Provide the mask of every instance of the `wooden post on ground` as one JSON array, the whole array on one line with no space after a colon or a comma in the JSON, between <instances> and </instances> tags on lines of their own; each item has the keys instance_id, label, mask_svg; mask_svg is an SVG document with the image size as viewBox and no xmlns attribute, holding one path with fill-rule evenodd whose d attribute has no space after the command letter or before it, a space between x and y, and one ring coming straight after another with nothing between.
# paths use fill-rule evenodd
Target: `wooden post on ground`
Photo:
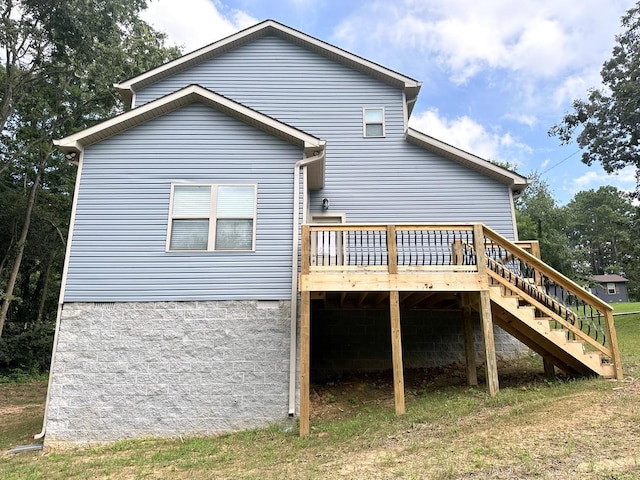
<instances>
[{"instance_id":1,"label":"wooden post on ground","mask_svg":"<svg viewBox=\"0 0 640 480\"><path fill-rule=\"evenodd\" d=\"M552 380L555 378L555 366L553 362L550 358L546 357L543 357L543 362L544 374L547 379Z\"/></svg>"},{"instance_id":2,"label":"wooden post on ground","mask_svg":"<svg viewBox=\"0 0 640 480\"><path fill-rule=\"evenodd\" d=\"M399 298L399 291L389 291L392 352L395 410L397 414L405 414L404 380L402 351ZM396 230L395 225L387 225L388 274L398 274L397 253Z\"/></svg>"},{"instance_id":3,"label":"wooden post on ground","mask_svg":"<svg viewBox=\"0 0 640 480\"><path fill-rule=\"evenodd\" d=\"M310 291L301 291L301 309L300 348L300 425L299 430L300 436L305 436L309 434L310 429L309 425L310 417L310 319Z\"/></svg>"},{"instance_id":4,"label":"wooden post on ground","mask_svg":"<svg viewBox=\"0 0 640 480\"><path fill-rule=\"evenodd\" d=\"M497 368L497 364L491 307L491 303L489 289L479 291L479 307L481 325L485 354L486 378L487 388L490 396L494 396L498 393L499 387ZM474 247L477 261L478 273L487 277L487 261L485 249L483 224L474 224Z\"/></svg>"},{"instance_id":5,"label":"wooden post on ground","mask_svg":"<svg viewBox=\"0 0 640 480\"><path fill-rule=\"evenodd\" d=\"M404 382L401 335L399 299L399 291L390 291L390 298L391 335L392 347L392 354L393 372L394 390L395 408L396 414L403 414L406 412L405 407Z\"/></svg>"},{"instance_id":6,"label":"wooden post on ground","mask_svg":"<svg viewBox=\"0 0 640 480\"><path fill-rule=\"evenodd\" d=\"M471 312L471 308L469 304L469 294L465 293L461 293L461 301L463 313L463 328L464 334L465 356L467 383L471 386L478 386L477 374L476 357L474 339L473 321Z\"/></svg>"},{"instance_id":7,"label":"wooden post on ground","mask_svg":"<svg viewBox=\"0 0 640 480\"><path fill-rule=\"evenodd\" d=\"M492 397L498 393L499 387L495 346L491 308L489 291L484 290L480 292L480 314L485 353L486 376L486 380L488 392Z\"/></svg>"},{"instance_id":8,"label":"wooden post on ground","mask_svg":"<svg viewBox=\"0 0 640 480\"><path fill-rule=\"evenodd\" d=\"M607 327L607 331L609 335L609 345L612 353L611 357L614 364L616 379L620 380L624 379L619 348L613 315L613 311L609 309L604 312Z\"/></svg>"}]
</instances>

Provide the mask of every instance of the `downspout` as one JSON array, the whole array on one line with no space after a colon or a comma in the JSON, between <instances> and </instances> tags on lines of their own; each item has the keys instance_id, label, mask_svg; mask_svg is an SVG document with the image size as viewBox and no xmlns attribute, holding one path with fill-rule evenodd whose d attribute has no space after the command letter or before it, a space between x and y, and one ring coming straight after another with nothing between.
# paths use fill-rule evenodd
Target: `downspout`
<instances>
[{"instance_id":1,"label":"downspout","mask_svg":"<svg viewBox=\"0 0 640 480\"><path fill-rule=\"evenodd\" d=\"M293 242L292 255L292 265L290 335L290 361L289 384L289 409L288 413L290 417L295 416L296 398L297 349L297 308L298 286L298 249L299 245L300 185L300 173L302 168L305 168L305 172L304 176L305 182L303 222L306 222L306 206L307 200L306 181L306 166L323 159L325 155L324 148L321 152L297 162L294 167L294 197L293 220L292 238Z\"/></svg>"},{"instance_id":2,"label":"downspout","mask_svg":"<svg viewBox=\"0 0 640 480\"><path fill-rule=\"evenodd\" d=\"M517 220L515 206L515 200L512 186L508 186L509 193L509 197L510 203L511 213L513 228L513 235L514 241L519 241L519 234L517 224Z\"/></svg>"},{"instance_id":3,"label":"downspout","mask_svg":"<svg viewBox=\"0 0 640 480\"><path fill-rule=\"evenodd\" d=\"M40 433L34 435L34 439L38 440L44 437L46 433L47 416L49 407L54 367L58 342L61 319L64 301L65 289L67 278L71 247L71 243L75 221L79 188L83 162L82 162L84 150L80 148L77 161L71 159L71 163L75 164L78 168L74 190L74 194L66 248L65 257L63 268L57 312L49 374L43 421L43 425Z\"/></svg>"}]
</instances>

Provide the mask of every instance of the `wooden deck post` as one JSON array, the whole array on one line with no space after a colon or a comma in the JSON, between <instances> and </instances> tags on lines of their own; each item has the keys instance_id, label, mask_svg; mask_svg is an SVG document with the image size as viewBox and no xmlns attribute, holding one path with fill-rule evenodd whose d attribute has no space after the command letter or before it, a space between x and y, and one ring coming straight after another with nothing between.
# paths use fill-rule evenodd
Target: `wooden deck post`
<instances>
[{"instance_id":1,"label":"wooden deck post","mask_svg":"<svg viewBox=\"0 0 640 480\"><path fill-rule=\"evenodd\" d=\"M310 231L308 225L303 225L301 231L301 274L309 274L310 270L310 265L311 261L310 256ZM316 234L314 231L314 237Z\"/></svg>"},{"instance_id":2,"label":"wooden deck post","mask_svg":"<svg viewBox=\"0 0 640 480\"><path fill-rule=\"evenodd\" d=\"M492 397L498 393L499 387L495 346L491 308L491 302L489 293L486 289L480 292L480 313L485 353L486 377L487 388L489 393Z\"/></svg>"},{"instance_id":3,"label":"wooden deck post","mask_svg":"<svg viewBox=\"0 0 640 480\"><path fill-rule=\"evenodd\" d=\"M479 307L481 325L485 354L486 378L487 388L490 396L494 396L498 393L499 387L496 358L490 295L488 289L479 291ZM474 247L476 255L478 271L480 275L488 275L487 270L487 263L483 225L481 224L474 224Z\"/></svg>"},{"instance_id":4,"label":"wooden deck post","mask_svg":"<svg viewBox=\"0 0 640 480\"><path fill-rule=\"evenodd\" d=\"M471 308L469 304L469 294L465 293L461 293L461 301L463 312L463 329L464 333L465 355L467 382L469 386L478 386L477 373L476 356L474 338L473 320L472 317Z\"/></svg>"},{"instance_id":5,"label":"wooden deck post","mask_svg":"<svg viewBox=\"0 0 640 480\"><path fill-rule=\"evenodd\" d=\"M619 348L612 310L608 309L604 313L607 326L607 330L609 334L609 344L612 355L611 356L614 364L616 379L621 380L624 378L623 373L620 354Z\"/></svg>"},{"instance_id":6,"label":"wooden deck post","mask_svg":"<svg viewBox=\"0 0 640 480\"><path fill-rule=\"evenodd\" d=\"M395 225L387 225L387 237L388 271L389 274L398 274L397 253L396 230Z\"/></svg>"},{"instance_id":7,"label":"wooden deck post","mask_svg":"<svg viewBox=\"0 0 640 480\"><path fill-rule=\"evenodd\" d=\"M493 320L491 317L491 299L487 290L480 291L480 323L482 326L482 338L484 341L484 348L485 364L487 383L487 389L492 397L495 397L498 392L499 387L498 380L498 363L496 360L496 345L493 336Z\"/></svg>"},{"instance_id":8,"label":"wooden deck post","mask_svg":"<svg viewBox=\"0 0 640 480\"><path fill-rule=\"evenodd\" d=\"M299 430L300 436L305 436L309 434L310 429L309 425L310 417L310 319L310 291L301 291L301 315L300 338L300 423Z\"/></svg>"},{"instance_id":9,"label":"wooden deck post","mask_svg":"<svg viewBox=\"0 0 640 480\"><path fill-rule=\"evenodd\" d=\"M399 299L399 291L390 291L390 298L391 335L392 347L392 356L393 370L394 390L395 408L396 414L403 414L406 412L405 407L404 382L401 335Z\"/></svg>"},{"instance_id":10,"label":"wooden deck post","mask_svg":"<svg viewBox=\"0 0 640 480\"><path fill-rule=\"evenodd\" d=\"M544 374L547 379L552 380L555 378L555 366L553 362L550 358L545 356L544 358L543 356L543 362Z\"/></svg>"},{"instance_id":11,"label":"wooden deck post","mask_svg":"<svg viewBox=\"0 0 640 480\"><path fill-rule=\"evenodd\" d=\"M389 291L390 318L391 324L392 360L393 368L394 390L395 410L397 414L405 414L404 378L402 352L401 332L399 298L399 291ZM397 253L396 229L395 225L387 225L388 274L398 274Z\"/></svg>"}]
</instances>

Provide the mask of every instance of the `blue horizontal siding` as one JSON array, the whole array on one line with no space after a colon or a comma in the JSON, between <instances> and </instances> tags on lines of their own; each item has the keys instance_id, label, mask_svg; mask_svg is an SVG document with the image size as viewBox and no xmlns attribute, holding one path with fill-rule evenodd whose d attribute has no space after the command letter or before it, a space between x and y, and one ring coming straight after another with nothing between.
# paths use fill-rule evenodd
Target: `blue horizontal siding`
<instances>
[{"instance_id":1,"label":"blue horizontal siding","mask_svg":"<svg viewBox=\"0 0 640 480\"><path fill-rule=\"evenodd\" d=\"M293 192L292 166L303 156L299 149L200 104L183 108L87 148L85 153L66 288L65 301L289 299L291 284L291 227ZM311 194L310 211L321 212L321 198L330 198L330 213L346 213L347 222L483 222L510 238L514 237L508 187L479 173L408 143L405 139L401 91L274 36L265 37L135 92L137 106L196 83L327 141L325 189ZM164 252L171 182L206 183L259 183L256 253L212 253ZM362 107L385 106L386 138L362 138Z\"/></svg>"},{"instance_id":2,"label":"blue horizontal siding","mask_svg":"<svg viewBox=\"0 0 640 480\"><path fill-rule=\"evenodd\" d=\"M327 140L325 189L311 194L311 212L321 212L321 198L330 198L331 212L346 213L347 222L483 222L509 238L515 237L509 191L507 186L466 167L410 144L405 140L401 91L275 36L267 36L142 89L135 98L139 105L194 83L217 92L319 137ZM386 138L362 138L362 108L366 106L385 106Z\"/></svg>"},{"instance_id":3,"label":"blue horizontal siding","mask_svg":"<svg viewBox=\"0 0 640 480\"><path fill-rule=\"evenodd\" d=\"M290 297L293 199L293 165L303 157L301 149L201 104L192 104L87 148L84 155L64 301L125 301L255 299L286 299ZM258 183L258 198L255 252L165 252L171 182L212 183Z\"/></svg>"}]
</instances>

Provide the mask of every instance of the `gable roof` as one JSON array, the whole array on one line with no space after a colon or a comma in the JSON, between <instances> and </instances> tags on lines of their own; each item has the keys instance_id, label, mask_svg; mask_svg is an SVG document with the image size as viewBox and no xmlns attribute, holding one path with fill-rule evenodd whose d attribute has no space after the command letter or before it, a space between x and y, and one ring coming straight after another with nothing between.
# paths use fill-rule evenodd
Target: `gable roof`
<instances>
[{"instance_id":1,"label":"gable roof","mask_svg":"<svg viewBox=\"0 0 640 480\"><path fill-rule=\"evenodd\" d=\"M421 82L370 61L287 26L273 20L266 20L260 23L224 38L128 80L114 85L126 101L130 103L133 93L137 90L207 60L223 54L259 38L269 35L275 35L300 46L403 90L405 93L410 115L412 107L420 89Z\"/></svg>"},{"instance_id":2,"label":"gable roof","mask_svg":"<svg viewBox=\"0 0 640 480\"><path fill-rule=\"evenodd\" d=\"M86 147L187 105L196 102L200 102L223 113L304 149L305 155L309 156L324 152L326 142L316 137L243 105L228 98L197 85L191 85L76 133L53 142L64 153L79 153ZM309 167L310 181L310 188L314 189L321 188L324 184L324 161L314 163Z\"/></svg>"},{"instance_id":3,"label":"gable roof","mask_svg":"<svg viewBox=\"0 0 640 480\"><path fill-rule=\"evenodd\" d=\"M625 278L619 275L615 274L605 274L603 275L596 275L592 276L593 280L597 282L604 283L628 282L629 281Z\"/></svg>"},{"instance_id":4,"label":"gable roof","mask_svg":"<svg viewBox=\"0 0 640 480\"><path fill-rule=\"evenodd\" d=\"M525 188L530 183L528 179L516 173L481 158L409 127L406 134L406 139L411 143L456 162L462 165L477 171L511 187L514 192L518 193Z\"/></svg>"}]
</instances>

